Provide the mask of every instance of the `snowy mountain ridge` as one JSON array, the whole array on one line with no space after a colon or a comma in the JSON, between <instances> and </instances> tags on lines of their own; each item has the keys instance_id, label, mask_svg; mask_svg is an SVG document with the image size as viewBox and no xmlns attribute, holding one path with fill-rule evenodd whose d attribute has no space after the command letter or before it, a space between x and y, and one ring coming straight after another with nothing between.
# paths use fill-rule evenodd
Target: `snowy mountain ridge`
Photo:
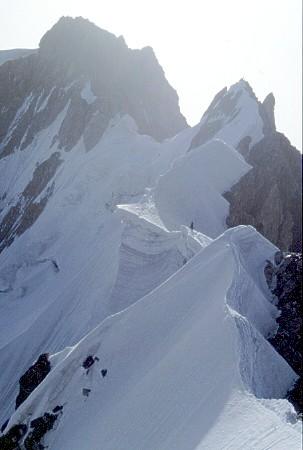
<instances>
[{"instance_id":1,"label":"snowy mountain ridge","mask_svg":"<svg viewBox=\"0 0 303 450\"><path fill-rule=\"evenodd\" d=\"M227 221L234 204L226 194L257 170L258 179L262 179L262 169L255 165L254 154L265 140L276 138L272 97L260 103L244 80L218 94L198 124L189 128L179 110L177 95L169 85L151 49L129 50L124 41L82 19L63 18L42 38L40 48L36 53L0 65L0 321L1 401L0 420L4 425L0 444L6 449L28 449L48 447L55 450L145 450L244 449L300 449L300 430L293 407L285 398L298 376L267 340L276 333L278 311L264 276L266 260L272 261L278 248L250 226L240 226L227 230ZM292 241L298 222L285 206L279 208L279 220L288 217L286 247ZM50 367L43 376L34 368L28 368L43 354ZM112 78L116 63L124 69L125 77ZM15 409L19 389L24 389L26 399ZM291 154L296 167L296 152L286 146L282 152ZM270 228L276 217L274 212L265 224ZM73 40L81 43L78 54L73 47ZM292 184L299 185L294 175Z\"/></svg>"},{"instance_id":2,"label":"snowy mountain ridge","mask_svg":"<svg viewBox=\"0 0 303 450\"><path fill-rule=\"evenodd\" d=\"M74 347L51 359L52 371L28 399L17 409L8 426L18 423L28 424L30 420L59 405L64 405L56 430L49 435L48 444L53 448L85 448L87 435L89 448L149 448L153 449L226 448L244 448L255 439L255 448L286 448L284 441L293 448L300 447L300 427L294 424L295 416L290 407L277 400L262 402L258 398L282 398L296 376L284 360L276 353L257 328L264 333L272 332L274 308L259 290L259 302L250 305L255 296L247 297L242 294L253 286L252 277L262 277L263 272L258 273L265 257L277 250L252 230L240 227L224 234L208 246L161 286L126 310L108 318ZM99 359L86 371L80 366L90 354ZM286 415L282 420L274 413L277 408ZM246 298L247 304L235 304L236 292L241 302ZM109 371L104 379L101 375L100 369ZM219 279L212 279L213 274L221 271ZM83 389L88 389L88 398L82 396ZM226 426L233 416L233 427ZM242 315L247 308L251 309L246 317ZM260 300L263 305L263 315L259 309ZM220 323L220 334L216 328L215 323ZM278 384L271 383L273 378L279 380ZM261 430L256 437L255 426ZM244 259L246 268L239 266ZM233 304L229 306L229 294ZM238 430L235 438L234 427Z\"/></svg>"}]
</instances>

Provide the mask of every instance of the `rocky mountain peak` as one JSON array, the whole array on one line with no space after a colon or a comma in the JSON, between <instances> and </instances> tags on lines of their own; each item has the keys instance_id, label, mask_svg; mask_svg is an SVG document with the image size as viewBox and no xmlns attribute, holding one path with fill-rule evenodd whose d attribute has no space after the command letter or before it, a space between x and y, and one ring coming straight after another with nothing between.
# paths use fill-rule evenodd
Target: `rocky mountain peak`
<instances>
[{"instance_id":1,"label":"rocky mountain peak","mask_svg":"<svg viewBox=\"0 0 303 450\"><path fill-rule=\"evenodd\" d=\"M269 131L274 131L276 130L275 119L274 111L275 105L275 98L273 94L274 93L271 93L267 95L262 104L262 108L266 117L266 122Z\"/></svg>"},{"instance_id":2,"label":"rocky mountain peak","mask_svg":"<svg viewBox=\"0 0 303 450\"><path fill-rule=\"evenodd\" d=\"M257 97L254 92L252 87L248 81L243 78L241 78L241 79L230 87L230 89L233 93L233 91L237 91L239 92L244 91L248 93L254 100L258 101Z\"/></svg>"},{"instance_id":3,"label":"rocky mountain peak","mask_svg":"<svg viewBox=\"0 0 303 450\"><path fill-rule=\"evenodd\" d=\"M233 146L246 157L249 153L251 148L265 136L272 134L275 130L274 106L275 102L273 94L269 94L266 98L263 103L259 101L249 82L242 78L237 82L228 88L224 88L216 94L213 100L201 119L199 131L194 138L191 144L191 148L201 145L214 138L224 139L228 144Z\"/></svg>"},{"instance_id":4,"label":"rocky mountain peak","mask_svg":"<svg viewBox=\"0 0 303 450\"><path fill-rule=\"evenodd\" d=\"M229 144L236 148L241 147L243 139L247 140L246 146L250 147L263 137L263 130L264 126L262 118L259 111L260 104L249 83L246 80L242 79L228 88L224 87L215 97L201 119L199 131L192 141L191 148L193 148L203 144L214 138L223 139Z\"/></svg>"},{"instance_id":5,"label":"rocky mountain peak","mask_svg":"<svg viewBox=\"0 0 303 450\"><path fill-rule=\"evenodd\" d=\"M63 62L73 62L78 68L83 70L91 68L93 61L96 65L106 58L114 57L128 50L127 46L124 39L118 38L113 34L98 27L88 20L81 17L74 18L68 17L62 17L42 38L39 45L39 54L51 61L55 59Z\"/></svg>"},{"instance_id":6,"label":"rocky mountain peak","mask_svg":"<svg viewBox=\"0 0 303 450\"><path fill-rule=\"evenodd\" d=\"M135 121L140 133L147 134L159 140L172 136L186 127L187 123L180 111L177 93L170 85L151 47L135 50L128 48L123 37L117 37L113 34L98 27L82 17L62 17L41 39L38 52L26 58L18 59L0 67L0 99L4 113L0 113L0 146L18 112L24 107L26 112L19 117L18 126L14 128L14 132L3 146L0 157L4 157L18 149L22 141L22 150L31 142L36 132L48 127L64 108L69 107L59 136L60 148L71 149L85 133L84 141L88 151L98 142L111 119L118 114L131 116ZM10 77L8 73L14 73L15 77ZM30 104L25 106L27 100Z\"/></svg>"}]
</instances>

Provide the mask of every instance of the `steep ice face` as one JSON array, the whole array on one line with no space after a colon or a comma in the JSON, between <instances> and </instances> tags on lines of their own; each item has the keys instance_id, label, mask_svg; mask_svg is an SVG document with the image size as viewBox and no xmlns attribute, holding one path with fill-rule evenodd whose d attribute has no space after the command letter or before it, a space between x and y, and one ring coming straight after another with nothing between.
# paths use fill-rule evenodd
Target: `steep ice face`
<instances>
[{"instance_id":1,"label":"steep ice face","mask_svg":"<svg viewBox=\"0 0 303 450\"><path fill-rule=\"evenodd\" d=\"M8 428L17 422L26 423L59 405L64 405L56 429L47 434L44 443L53 449L92 449L101 444L104 449L161 449L225 448L242 449L253 444L255 449L300 449L300 429L290 421L294 416L293 410L286 400L263 400L263 398L283 396L296 377L292 370L263 337L270 329L271 314L270 309L265 314L269 320L267 326L257 314L245 316L245 308L259 308L258 304L250 305L254 298L247 295L238 303L232 296L236 289L241 293L243 280L252 279L261 293L264 285L259 271L264 255L270 258L277 249L249 227L239 227L227 232L205 248L163 284L129 308L108 318L75 346L51 358L54 367L51 372L11 418ZM89 354L98 357L87 371L81 366ZM272 377L278 378L279 382L273 388ZM269 299L263 296L264 312Z\"/></svg>"},{"instance_id":2,"label":"steep ice face","mask_svg":"<svg viewBox=\"0 0 303 450\"><path fill-rule=\"evenodd\" d=\"M190 145L192 149L215 138L222 139L223 141L244 153L248 151L251 147L262 139L265 133L273 131L274 127L274 119L269 120L268 113L268 101L264 106L258 100L249 84L245 80L241 80L229 88L225 88L217 94L202 118L199 125L200 129Z\"/></svg>"}]
</instances>

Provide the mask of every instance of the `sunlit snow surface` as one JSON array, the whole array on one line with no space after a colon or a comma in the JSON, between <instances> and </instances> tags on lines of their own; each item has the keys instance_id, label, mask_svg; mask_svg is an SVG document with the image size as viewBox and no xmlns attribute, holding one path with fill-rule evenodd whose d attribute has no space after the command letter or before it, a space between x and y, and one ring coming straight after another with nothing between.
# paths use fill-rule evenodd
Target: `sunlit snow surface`
<instances>
[{"instance_id":1,"label":"sunlit snow surface","mask_svg":"<svg viewBox=\"0 0 303 450\"><path fill-rule=\"evenodd\" d=\"M65 405L55 429L46 436L46 445L53 450L163 450L228 449L300 449L300 434L291 405L282 398L296 378L294 372L264 339L275 330L277 313L265 285L263 270L265 260L272 257L277 249L250 227L239 227L225 232L228 204L222 195L250 169L224 136L188 151L198 127L186 129L174 138L158 143L148 136L139 135L133 119L128 116L117 116L111 122L99 143L87 153L81 140L70 152L60 152L63 163L56 172L54 192L39 219L0 254L0 301L1 421L13 413L19 378L41 352L51 352L52 371L12 416L9 426L20 421L27 422L60 404ZM38 133L31 147L16 152L0 161L1 192L8 192L0 205L0 218L14 204L32 176L34 168L58 148L51 144L65 117L66 108L50 127ZM81 364L90 353L99 357L87 376ZM89 102L94 100L87 84L81 94ZM82 388L92 389L89 398L82 396ZM108 369L107 377L101 378L100 369ZM29 99L20 113L28 107Z\"/></svg>"}]
</instances>

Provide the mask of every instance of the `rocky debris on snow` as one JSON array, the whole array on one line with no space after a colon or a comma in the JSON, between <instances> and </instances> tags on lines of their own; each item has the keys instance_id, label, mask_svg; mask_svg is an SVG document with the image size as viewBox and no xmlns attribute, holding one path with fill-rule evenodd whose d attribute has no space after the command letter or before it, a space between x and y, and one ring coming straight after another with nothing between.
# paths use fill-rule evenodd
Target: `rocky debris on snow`
<instances>
[{"instance_id":1,"label":"rocky debris on snow","mask_svg":"<svg viewBox=\"0 0 303 450\"><path fill-rule=\"evenodd\" d=\"M82 391L83 396L84 396L88 397L91 391L91 389L87 388L83 388Z\"/></svg>"},{"instance_id":2,"label":"rocky debris on snow","mask_svg":"<svg viewBox=\"0 0 303 450\"><path fill-rule=\"evenodd\" d=\"M86 370L86 374L88 374L90 369L95 362L100 360L99 359L97 356L93 357L92 355L89 355L84 361L82 365L82 367Z\"/></svg>"},{"instance_id":3,"label":"rocky debris on snow","mask_svg":"<svg viewBox=\"0 0 303 450\"><path fill-rule=\"evenodd\" d=\"M60 270L59 266L56 260L52 259L51 261L55 272L59 272Z\"/></svg>"},{"instance_id":4,"label":"rocky debris on snow","mask_svg":"<svg viewBox=\"0 0 303 450\"><path fill-rule=\"evenodd\" d=\"M22 404L31 393L43 380L51 370L51 366L48 358L48 354L45 353L40 355L36 362L23 374L19 381L20 386L18 395L16 399L16 409Z\"/></svg>"},{"instance_id":5,"label":"rocky debris on snow","mask_svg":"<svg viewBox=\"0 0 303 450\"><path fill-rule=\"evenodd\" d=\"M84 369L88 369L94 364L95 360L93 356L91 355L89 355L84 361L82 365L82 366Z\"/></svg>"},{"instance_id":6,"label":"rocky debris on snow","mask_svg":"<svg viewBox=\"0 0 303 450\"><path fill-rule=\"evenodd\" d=\"M55 413L61 412L63 409L63 405L57 405L57 406L53 408L52 412Z\"/></svg>"},{"instance_id":7,"label":"rocky debris on snow","mask_svg":"<svg viewBox=\"0 0 303 450\"><path fill-rule=\"evenodd\" d=\"M266 281L271 291L277 299L277 306L280 311L280 316L277 318L278 328L276 335L269 339L271 343L295 371L300 377L293 388L289 393L288 398L292 402L299 413L303 413L302 390L302 379L303 373L302 358L303 354L302 343L303 321L302 292L302 254L296 253L284 253L279 251L275 254L274 263L268 261L264 270Z\"/></svg>"},{"instance_id":8,"label":"rocky debris on snow","mask_svg":"<svg viewBox=\"0 0 303 450\"><path fill-rule=\"evenodd\" d=\"M104 378L107 374L108 370L107 372L107 369L102 369L101 372L102 377Z\"/></svg>"}]
</instances>

